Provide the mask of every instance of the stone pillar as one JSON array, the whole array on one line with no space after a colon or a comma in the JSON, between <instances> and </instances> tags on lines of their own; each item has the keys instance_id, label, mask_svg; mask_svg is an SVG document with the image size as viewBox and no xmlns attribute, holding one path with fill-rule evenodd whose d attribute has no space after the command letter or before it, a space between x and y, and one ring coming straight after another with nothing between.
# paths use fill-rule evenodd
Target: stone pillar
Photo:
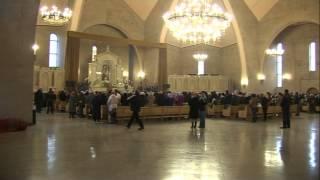
<instances>
[{"instance_id":1,"label":"stone pillar","mask_svg":"<svg viewBox=\"0 0 320 180\"><path fill-rule=\"evenodd\" d=\"M129 79L132 83L134 79L134 64L135 54L135 50L133 46L131 45L129 45L129 67L128 65L129 69L128 67L129 77Z\"/></svg>"},{"instance_id":2,"label":"stone pillar","mask_svg":"<svg viewBox=\"0 0 320 180\"><path fill-rule=\"evenodd\" d=\"M7 117L18 118L32 124L33 87L33 66L35 58L31 47L35 39L35 30L39 4L39 0L1 0L0 11L0 22L1 26L0 41L1 39L0 48L1 59L0 72L0 118Z\"/></svg>"},{"instance_id":3,"label":"stone pillar","mask_svg":"<svg viewBox=\"0 0 320 180\"><path fill-rule=\"evenodd\" d=\"M158 83L161 89L165 89L168 88L163 86L168 83L167 66L167 50L166 48L162 48L160 49L159 50L159 70Z\"/></svg>"}]
</instances>

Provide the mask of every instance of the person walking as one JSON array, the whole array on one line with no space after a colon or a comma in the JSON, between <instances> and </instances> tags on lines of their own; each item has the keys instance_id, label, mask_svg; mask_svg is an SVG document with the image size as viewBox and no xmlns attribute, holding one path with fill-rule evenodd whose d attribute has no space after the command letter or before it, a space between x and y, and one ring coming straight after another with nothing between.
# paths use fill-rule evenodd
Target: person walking
<instances>
[{"instance_id":1,"label":"person walking","mask_svg":"<svg viewBox=\"0 0 320 180\"><path fill-rule=\"evenodd\" d=\"M69 118L74 118L76 113L77 100L77 96L75 91L72 91L70 95L68 103L69 103L68 107L69 113Z\"/></svg>"},{"instance_id":2,"label":"person walking","mask_svg":"<svg viewBox=\"0 0 320 180\"><path fill-rule=\"evenodd\" d=\"M286 89L281 101L282 114L283 122L283 126L279 128L282 128L280 129L290 128L290 101L291 101L288 89Z\"/></svg>"},{"instance_id":3,"label":"person walking","mask_svg":"<svg viewBox=\"0 0 320 180\"><path fill-rule=\"evenodd\" d=\"M189 118L191 121L191 129L196 128L197 124L197 120L199 115L199 100L197 94L194 92L192 92L191 96L188 102L190 108L189 109Z\"/></svg>"},{"instance_id":4,"label":"person walking","mask_svg":"<svg viewBox=\"0 0 320 180\"><path fill-rule=\"evenodd\" d=\"M201 92L199 98L199 113L200 123L199 128L205 128L205 122L206 112L206 108L208 100L206 99L208 99L205 93L203 92Z\"/></svg>"},{"instance_id":5,"label":"person walking","mask_svg":"<svg viewBox=\"0 0 320 180\"><path fill-rule=\"evenodd\" d=\"M258 103L258 99L256 95L257 94L252 94L252 95L249 102L249 106L251 110L252 116L252 122L256 122L257 120Z\"/></svg>"},{"instance_id":6,"label":"person walking","mask_svg":"<svg viewBox=\"0 0 320 180\"><path fill-rule=\"evenodd\" d=\"M132 112L132 115L130 120L127 125L127 127L129 130L131 126L134 120L135 120L139 123L140 127L138 130L142 130L144 129L144 125L142 121L139 116L140 109L141 109L142 101L138 91L136 91L134 95L130 96L128 99L129 105L130 103L130 108Z\"/></svg>"}]
</instances>

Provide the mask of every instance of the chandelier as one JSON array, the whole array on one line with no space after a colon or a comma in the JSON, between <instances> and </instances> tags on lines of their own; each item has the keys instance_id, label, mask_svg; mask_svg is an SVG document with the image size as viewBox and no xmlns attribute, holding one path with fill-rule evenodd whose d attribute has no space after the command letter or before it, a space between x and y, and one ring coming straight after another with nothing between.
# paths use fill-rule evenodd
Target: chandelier
<instances>
[{"instance_id":1,"label":"chandelier","mask_svg":"<svg viewBox=\"0 0 320 180\"><path fill-rule=\"evenodd\" d=\"M198 61L205 61L208 57L208 55L204 53L196 53L198 54L194 54L193 57L195 59Z\"/></svg>"},{"instance_id":2,"label":"chandelier","mask_svg":"<svg viewBox=\"0 0 320 180\"><path fill-rule=\"evenodd\" d=\"M72 15L72 11L68 8L66 8L62 11L59 10L56 6L52 6L50 10L47 6L43 6L40 10L41 14L41 18L46 22L50 24L61 25L62 25L68 22L70 19Z\"/></svg>"},{"instance_id":3,"label":"chandelier","mask_svg":"<svg viewBox=\"0 0 320 180\"><path fill-rule=\"evenodd\" d=\"M264 52L268 55L273 56L280 56L284 54L285 50L281 48L276 48L278 49L268 49Z\"/></svg>"},{"instance_id":4,"label":"chandelier","mask_svg":"<svg viewBox=\"0 0 320 180\"><path fill-rule=\"evenodd\" d=\"M224 12L222 8L219 5L212 3L212 0L182 0L180 4L177 5L173 11L166 12L163 16L164 21L169 30L173 33L173 36L179 40L184 42L195 43L205 43L214 42L220 39L224 33L226 29L230 26L232 20L232 16L228 13Z\"/></svg>"}]
</instances>

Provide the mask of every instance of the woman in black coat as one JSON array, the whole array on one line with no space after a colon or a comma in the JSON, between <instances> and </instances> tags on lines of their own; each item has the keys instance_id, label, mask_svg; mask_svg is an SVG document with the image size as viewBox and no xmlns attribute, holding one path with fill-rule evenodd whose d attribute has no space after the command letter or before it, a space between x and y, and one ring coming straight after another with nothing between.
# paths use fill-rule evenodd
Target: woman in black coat
<instances>
[{"instance_id":1,"label":"woman in black coat","mask_svg":"<svg viewBox=\"0 0 320 180\"><path fill-rule=\"evenodd\" d=\"M189 119L190 119L192 124L191 127L192 128L196 128L197 124L197 120L199 115L199 101L198 97L196 93L192 93L191 96L191 97L188 102L188 103L190 107L189 115Z\"/></svg>"}]
</instances>

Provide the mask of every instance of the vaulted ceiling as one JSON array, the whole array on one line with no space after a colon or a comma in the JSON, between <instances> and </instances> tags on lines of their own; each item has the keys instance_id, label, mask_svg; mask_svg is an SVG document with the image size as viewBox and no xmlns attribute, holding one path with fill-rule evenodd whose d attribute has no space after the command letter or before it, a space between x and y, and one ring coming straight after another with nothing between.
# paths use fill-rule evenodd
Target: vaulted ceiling
<instances>
[{"instance_id":1,"label":"vaulted ceiling","mask_svg":"<svg viewBox=\"0 0 320 180\"><path fill-rule=\"evenodd\" d=\"M158 1L159 0L124 0L141 18L142 20L146 20L147 18Z\"/></svg>"},{"instance_id":2,"label":"vaulted ceiling","mask_svg":"<svg viewBox=\"0 0 320 180\"><path fill-rule=\"evenodd\" d=\"M279 0L244 0L247 5L252 12L258 20L261 20L271 9ZM142 18L140 19L146 20L149 15L156 4L157 3L162 1L156 0L123 0Z\"/></svg>"}]
</instances>

